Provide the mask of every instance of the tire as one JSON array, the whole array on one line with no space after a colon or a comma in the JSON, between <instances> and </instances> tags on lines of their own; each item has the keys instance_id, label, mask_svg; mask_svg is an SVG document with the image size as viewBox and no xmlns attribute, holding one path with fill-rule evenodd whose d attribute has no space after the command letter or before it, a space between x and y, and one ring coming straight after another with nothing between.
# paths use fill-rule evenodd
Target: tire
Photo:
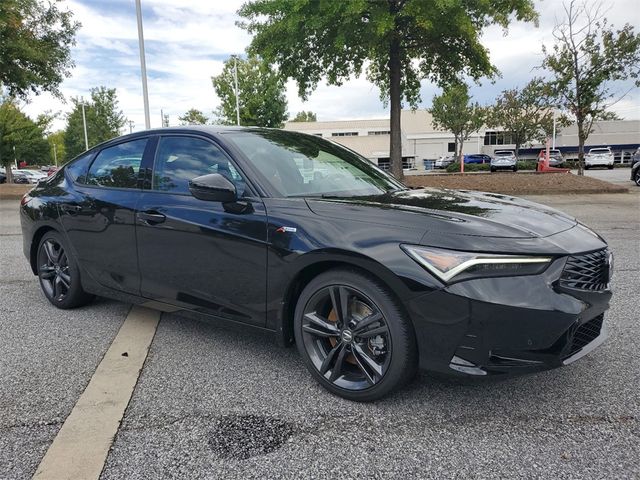
<instances>
[{"instance_id":1,"label":"tire","mask_svg":"<svg viewBox=\"0 0 640 480\"><path fill-rule=\"evenodd\" d=\"M514 166L512 170L514 171L512 172L517 172L518 169L517 166Z\"/></svg>"},{"instance_id":2,"label":"tire","mask_svg":"<svg viewBox=\"0 0 640 480\"><path fill-rule=\"evenodd\" d=\"M614 165L608 165L607 168L611 170L614 168Z\"/></svg>"},{"instance_id":3,"label":"tire","mask_svg":"<svg viewBox=\"0 0 640 480\"><path fill-rule=\"evenodd\" d=\"M490 172L494 173L495 171L496 173L496 168L490 167Z\"/></svg>"},{"instance_id":4,"label":"tire","mask_svg":"<svg viewBox=\"0 0 640 480\"><path fill-rule=\"evenodd\" d=\"M69 309L78 307L89 303L94 297L83 290L80 279L80 272L75 259L67 247L66 243L58 232L48 231L40 241L37 253L37 272L41 288L47 300L59 309Z\"/></svg>"},{"instance_id":5,"label":"tire","mask_svg":"<svg viewBox=\"0 0 640 480\"><path fill-rule=\"evenodd\" d=\"M297 302L294 321L294 330L297 347L304 362L313 377L326 389L332 393L348 400L364 402L377 400L400 388L413 378L417 369L417 351L415 335L412 324L390 291L377 280L360 271L349 269L334 269L320 274L305 287ZM348 312L345 323L342 313L346 306Z\"/></svg>"},{"instance_id":6,"label":"tire","mask_svg":"<svg viewBox=\"0 0 640 480\"><path fill-rule=\"evenodd\" d=\"M585 170L589 170L591 168L590 166L585 164L584 168Z\"/></svg>"},{"instance_id":7,"label":"tire","mask_svg":"<svg viewBox=\"0 0 640 480\"><path fill-rule=\"evenodd\" d=\"M636 185L640 187L640 169L638 169L635 173L634 180L636 184Z\"/></svg>"}]
</instances>

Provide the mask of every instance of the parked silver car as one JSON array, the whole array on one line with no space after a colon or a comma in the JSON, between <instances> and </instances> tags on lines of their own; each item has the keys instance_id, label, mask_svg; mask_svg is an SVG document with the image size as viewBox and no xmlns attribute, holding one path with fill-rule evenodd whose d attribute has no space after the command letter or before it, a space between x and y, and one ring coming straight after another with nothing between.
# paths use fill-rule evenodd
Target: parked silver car
<instances>
[{"instance_id":1,"label":"parked silver car","mask_svg":"<svg viewBox=\"0 0 640 480\"><path fill-rule=\"evenodd\" d=\"M490 171L494 172L498 170L505 169L511 170L515 172L517 171L517 159L514 150L496 150L490 164Z\"/></svg>"}]
</instances>

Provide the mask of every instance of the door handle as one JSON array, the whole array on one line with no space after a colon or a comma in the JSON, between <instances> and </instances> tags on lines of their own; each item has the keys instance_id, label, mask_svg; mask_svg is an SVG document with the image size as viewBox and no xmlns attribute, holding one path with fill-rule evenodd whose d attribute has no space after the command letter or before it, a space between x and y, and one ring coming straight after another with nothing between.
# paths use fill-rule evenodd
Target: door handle
<instances>
[{"instance_id":1,"label":"door handle","mask_svg":"<svg viewBox=\"0 0 640 480\"><path fill-rule=\"evenodd\" d=\"M153 211L146 211L137 213L137 218L143 222L149 225L153 225L161 223L166 220L166 215Z\"/></svg>"},{"instance_id":2,"label":"door handle","mask_svg":"<svg viewBox=\"0 0 640 480\"><path fill-rule=\"evenodd\" d=\"M72 215L79 213L82 209L82 207L78 205L66 204L61 204L61 206L60 206L63 211Z\"/></svg>"}]
</instances>

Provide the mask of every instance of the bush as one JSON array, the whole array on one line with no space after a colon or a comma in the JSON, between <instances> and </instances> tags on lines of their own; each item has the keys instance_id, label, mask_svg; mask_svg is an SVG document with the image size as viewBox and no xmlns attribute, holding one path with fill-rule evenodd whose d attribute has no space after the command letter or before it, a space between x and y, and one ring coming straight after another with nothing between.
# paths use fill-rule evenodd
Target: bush
<instances>
[{"instance_id":1,"label":"bush","mask_svg":"<svg viewBox=\"0 0 640 480\"><path fill-rule=\"evenodd\" d=\"M490 171L490 163L480 164L465 164L464 168L465 172L489 171ZM446 170L447 172L452 173L460 172L460 162L456 162L449 165Z\"/></svg>"},{"instance_id":2,"label":"bush","mask_svg":"<svg viewBox=\"0 0 640 480\"><path fill-rule=\"evenodd\" d=\"M490 171L490 163L480 164L469 164L465 163L464 169L466 173L467 172ZM517 165L519 170L536 170L537 161L518 161ZM456 162L449 165L445 170L449 173L455 173L460 172L460 162Z\"/></svg>"}]
</instances>

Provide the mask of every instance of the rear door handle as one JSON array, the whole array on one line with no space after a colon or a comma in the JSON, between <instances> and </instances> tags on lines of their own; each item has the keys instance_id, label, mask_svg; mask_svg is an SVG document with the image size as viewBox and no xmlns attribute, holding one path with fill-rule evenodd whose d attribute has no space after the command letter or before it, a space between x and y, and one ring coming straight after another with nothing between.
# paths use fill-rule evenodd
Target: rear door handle
<instances>
[{"instance_id":1,"label":"rear door handle","mask_svg":"<svg viewBox=\"0 0 640 480\"><path fill-rule=\"evenodd\" d=\"M166 215L162 214L155 211L146 211L137 213L138 219L145 223L149 225L153 225L161 223L166 220Z\"/></svg>"},{"instance_id":2,"label":"rear door handle","mask_svg":"<svg viewBox=\"0 0 640 480\"><path fill-rule=\"evenodd\" d=\"M82 207L78 205L67 204L63 204L62 203L61 208L64 212L71 214L71 215L79 213L82 209Z\"/></svg>"}]
</instances>

